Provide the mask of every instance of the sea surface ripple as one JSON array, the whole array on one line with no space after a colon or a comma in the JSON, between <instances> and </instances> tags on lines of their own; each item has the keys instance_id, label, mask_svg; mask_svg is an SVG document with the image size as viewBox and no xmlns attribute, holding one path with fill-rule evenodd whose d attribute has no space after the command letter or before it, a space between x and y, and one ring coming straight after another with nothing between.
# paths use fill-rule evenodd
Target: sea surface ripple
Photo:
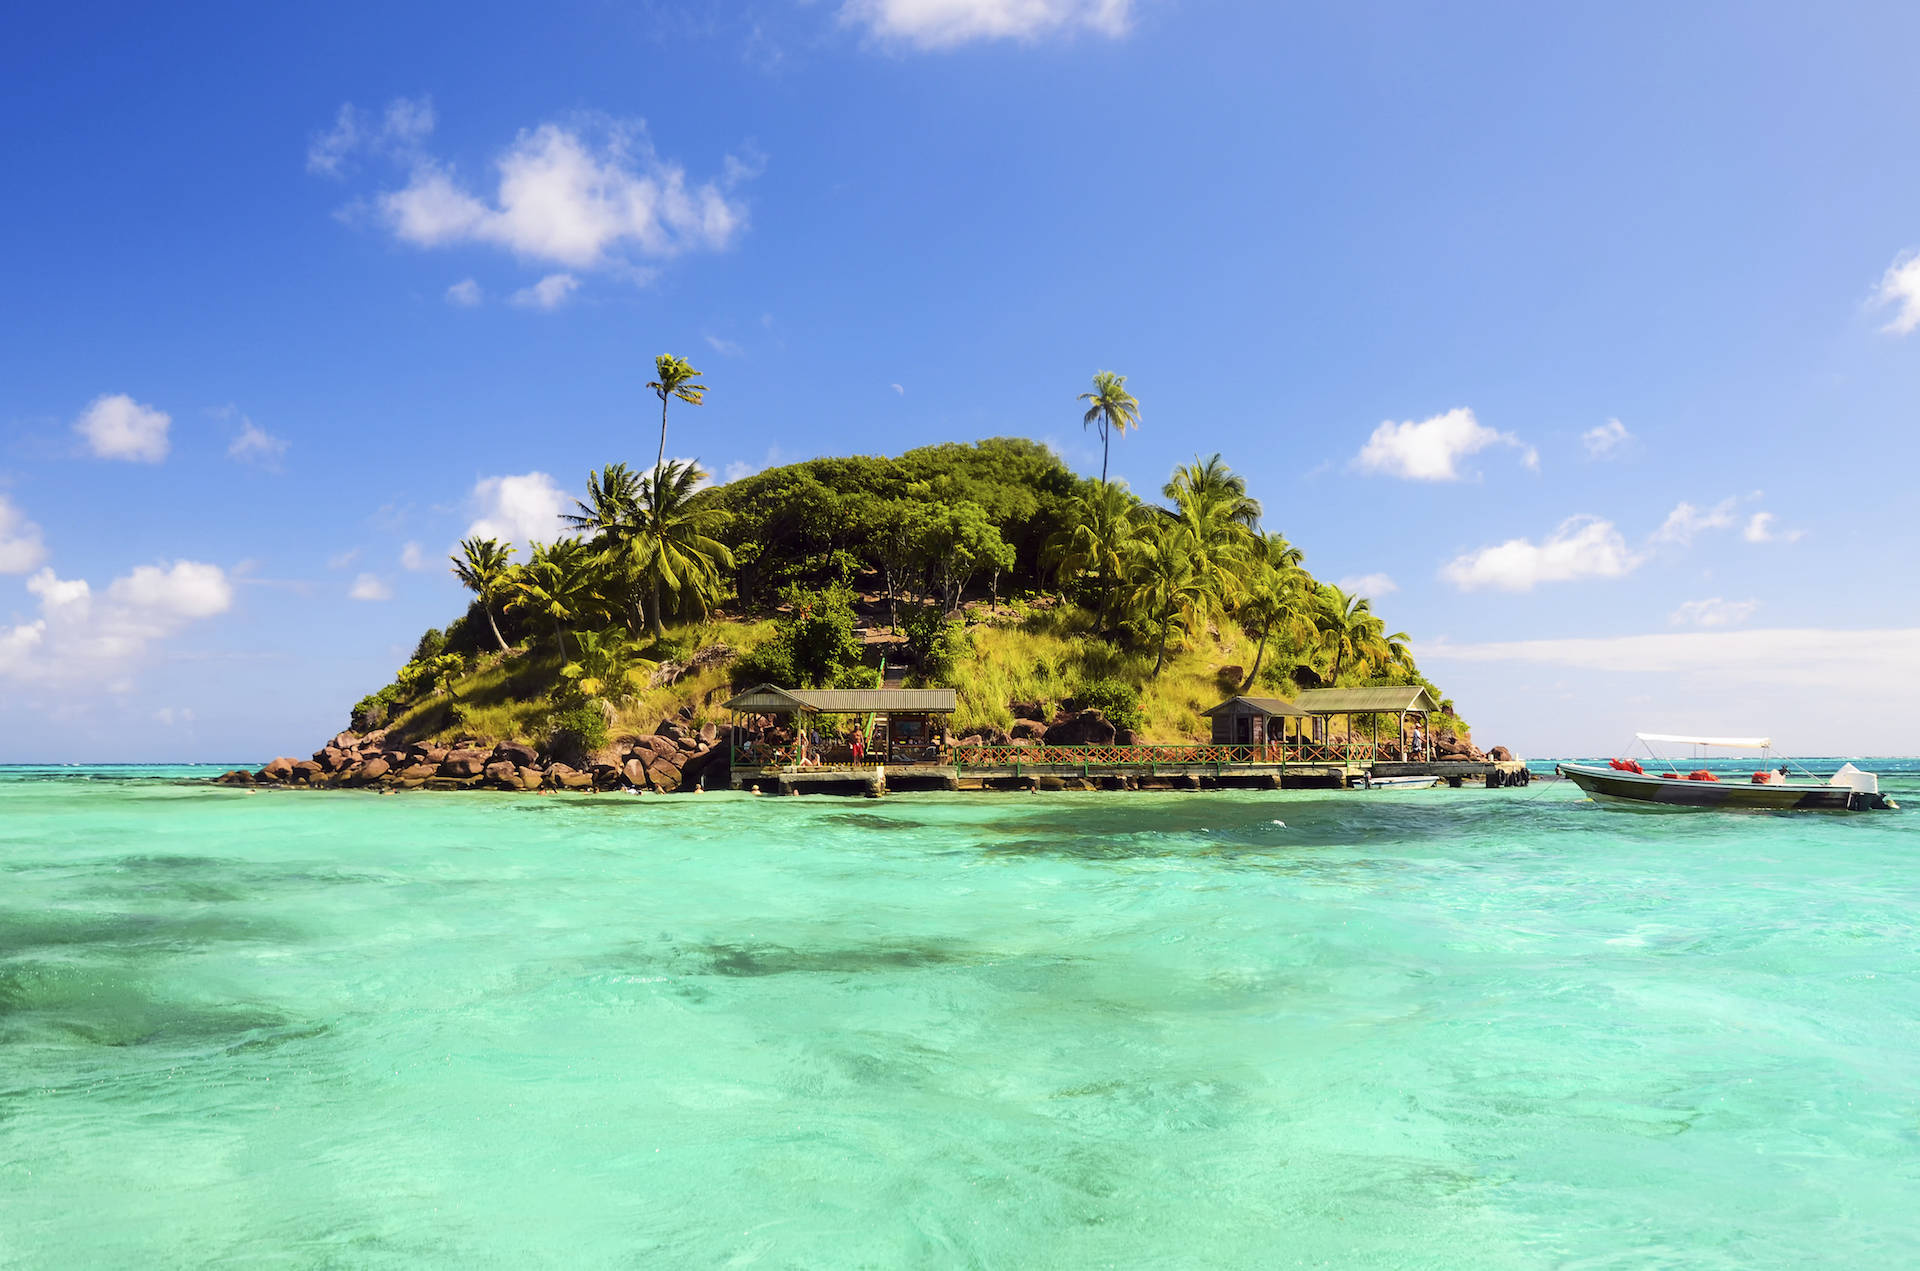
<instances>
[{"instance_id":1,"label":"sea surface ripple","mask_svg":"<svg viewBox=\"0 0 1920 1271\"><path fill-rule=\"evenodd\" d=\"M1639 815L1599 810L1562 782L1509 791L889 796L886 800L251 793L192 783L192 769L0 769L0 1266L922 1267L1899 1267L1920 1265L1920 822L1913 814ZM1920 807L1911 762L1887 789Z\"/></svg>"}]
</instances>

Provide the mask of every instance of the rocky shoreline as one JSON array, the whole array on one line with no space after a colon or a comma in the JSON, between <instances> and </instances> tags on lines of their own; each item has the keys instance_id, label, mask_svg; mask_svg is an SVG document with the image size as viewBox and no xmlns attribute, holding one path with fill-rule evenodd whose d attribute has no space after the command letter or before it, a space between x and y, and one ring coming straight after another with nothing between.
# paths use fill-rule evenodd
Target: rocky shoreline
<instances>
[{"instance_id":1,"label":"rocky shoreline","mask_svg":"<svg viewBox=\"0 0 1920 1271\"><path fill-rule=\"evenodd\" d=\"M276 758L257 771L232 770L214 779L216 784L245 787L406 790L466 790L681 793L726 787L730 755L713 723L694 728L688 720L662 720L651 735L622 739L610 757L571 763L523 742L461 738L450 744L389 743L387 730L338 734L308 759Z\"/></svg>"}]
</instances>

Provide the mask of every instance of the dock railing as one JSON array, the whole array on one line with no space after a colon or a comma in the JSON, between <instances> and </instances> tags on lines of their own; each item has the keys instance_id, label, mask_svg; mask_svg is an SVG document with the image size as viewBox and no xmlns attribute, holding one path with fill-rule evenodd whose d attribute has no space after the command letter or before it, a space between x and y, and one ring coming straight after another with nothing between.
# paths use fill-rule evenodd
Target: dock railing
<instances>
[{"instance_id":1,"label":"dock railing","mask_svg":"<svg viewBox=\"0 0 1920 1271\"><path fill-rule=\"evenodd\" d=\"M1374 762L1379 748L1363 741L1334 743L1297 742L1256 744L1183 743L1166 744L1006 745L956 746L952 753L957 768L1004 768L1042 766L1110 767L1255 766L1362 764Z\"/></svg>"}]
</instances>

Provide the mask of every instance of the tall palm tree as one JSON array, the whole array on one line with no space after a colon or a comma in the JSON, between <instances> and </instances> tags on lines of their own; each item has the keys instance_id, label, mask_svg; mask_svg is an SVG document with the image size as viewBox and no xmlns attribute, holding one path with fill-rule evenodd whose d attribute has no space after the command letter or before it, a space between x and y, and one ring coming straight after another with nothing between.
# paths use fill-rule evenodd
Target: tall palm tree
<instances>
[{"instance_id":1,"label":"tall palm tree","mask_svg":"<svg viewBox=\"0 0 1920 1271\"><path fill-rule=\"evenodd\" d=\"M577 512L562 517L570 527L586 533L588 545L599 554L609 582L626 593L625 620L629 633L637 635L646 621L642 592L634 571L631 544L645 518L641 493L644 479L617 461L602 470L589 472L586 501L576 501Z\"/></svg>"},{"instance_id":2,"label":"tall palm tree","mask_svg":"<svg viewBox=\"0 0 1920 1271\"><path fill-rule=\"evenodd\" d=\"M1370 659L1382 646L1381 633L1385 627L1373 613L1370 600L1364 597L1349 595L1335 585L1325 585L1319 594L1316 617L1321 650L1332 658L1330 683L1337 682L1342 669L1354 661Z\"/></svg>"},{"instance_id":3,"label":"tall palm tree","mask_svg":"<svg viewBox=\"0 0 1920 1271\"><path fill-rule=\"evenodd\" d=\"M1163 668L1169 633L1177 625L1184 633L1204 610L1209 600L1208 584L1196 566L1195 545L1182 527L1167 526L1138 540L1131 555L1126 599L1131 609L1158 628L1156 661L1151 675L1156 679Z\"/></svg>"},{"instance_id":4,"label":"tall palm tree","mask_svg":"<svg viewBox=\"0 0 1920 1271\"><path fill-rule=\"evenodd\" d=\"M454 573L465 587L477 595L502 653L508 650L508 646L500 630L493 608L495 598L507 592L512 568L510 559L516 549L491 538L471 537L460 542L461 555L452 557Z\"/></svg>"},{"instance_id":5,"label":"tall palm tree","mask_svg":"<svg viewBox=\"0 0 1920 1271\"><path fill-rule=\"evenodd\" d=\"M579 624L582 618L597 605L592 553L579 539L567 538L545 545L534 545L531 560L514 571L509 609L526 610L552 623L560 660L567 660L566 626Z\"/></svg>"},{"instance_id":6,"label":"tall palm tree","mask_svg":"<svg viewBox=\"0 0 1920 1271\"><path fill-rule=\"evenodd\" d=\"M695 369L684 359L668 354L660 354L655 359L657 379L648 383L646 387L656 392L662 403L662 418L659 451L656 463L655 480L659 481L664 458L668 404L675 398L694 406L702 405L706 385L697 382L702 373Z\"/></svg>"},{"instance_id":7,"label":"tall palm tree","mask_svg":"<svg viewBox=\"0 0 1920 1271\"><path fill-rule=\"evenodd\" d=\"M652 478L644 477L639 482L640 524L626 548L636 575L645 580L650 595L649 626L656 639L664 637L662 593L673 597L679 610L691 607L704 616L721 595L724 569L733 569L735 561L729 548L715 536L722 513L717 509L692 499L709 475L694 463L671 461Z\"/></svg>"},{"instance_id":8,"label":"tall palm tree","mask_svg":"<svg viewBox=\"0 0 1920 1271\"><path fill-rule=\"evenodd\" d=\"M1105 627L1117 602L1116 587L1133 544L1141 532L1140 505L1123 483L1086 487L1067 504L1067 524L1043 544L1043 559L1055 572L1056 584L1064 587L1068 579L1091 578L1099 593L1096 606Z\"/></svg>"},{"instance_id":9,"label":"tall palm tree","mask_svg":"<svg viewBox=\"0 0 1920 1271\"><path fill-rule=\"evenodd\" d=\"M1298 632L1312 629L1313 606L1300 583L1298 575L1264 564L1235 610L1236 618L1248 633L1257 635L1258 641L1255 660L1238 692L1245 693L1254 685L1263 663L1265 650L1271 637L1278 632L1288 630Z\"/></svg>"},{"instance_id":10,"label":"tall palm tree","mask_svg":"<svg viewBox=\"0 0 1920 1271\"><path fill-rule=\"evenodd\" d=\"M1260 503L1248 495L1245 478L1231 470L1217 451L1203 462L1196 457L1193 463L1178 468L1163 489L1163 495L1181 504L1192 502L1214 507L1223 518L1250 529L1256 526L1263 512Z\"/></svg>"},{"instance_id":11,"label":"tall palm tree","mask_svg":"<svg viewBox=\"0 0 1920 1271\"><path fill-rule=\"evenodd\" d=\"M1101 483L1107 483L1109 439L1111 431L1123 434L1129 429L1138 427L1140 413L1138 400L1125 388L1126 376L1103 370L1095 373L1092 391L1078 395L1077 400L1090 403L1083 417L1083 426L1097 423L1103 446Z\"/></svg>"},{"instance_id":12,"label":"tall palm tree","mask_svg":"<svg viewBox=\"0 0 1920 1271\"><path fill-rule=\"evenodd\" d=\"M1246 495L1244 479L1232 473L1216 454L1204 464L1199 462L1177 469L1162 491L1175 505L1167 514L1191 539L1196 567L1207 584L1212 609L1229 609L1243 597L1265 546L1248 527L1260 516L1259 504Z\"/></svg>"}]
</instances>

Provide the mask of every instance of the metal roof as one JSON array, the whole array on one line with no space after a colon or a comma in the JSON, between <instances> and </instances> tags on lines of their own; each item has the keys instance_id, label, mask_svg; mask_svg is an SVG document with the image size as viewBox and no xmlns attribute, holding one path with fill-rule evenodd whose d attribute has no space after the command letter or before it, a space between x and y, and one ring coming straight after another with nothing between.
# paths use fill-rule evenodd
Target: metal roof
<instances>
[{"instance_id":1,"label":"metal roof","mask_svg":"<svg viewBox=\"0 0 1920 1271\"><path fill-rule=\"evenodd\" d=\"M1261 714L1267 716L1305 717L1308 713L1295 703L1283 698L1259 697L1236 695L1210 709L1199 713L1204 717L1236 713ZM1236 707L1246 708L1236 711Z\"/></svg>"},{"instance_id":2,"label":"metal roof","mask_svg":"<svg viewBox=\"0 0 1920 1271\"><path fill-rule=\"evenodd\" d=\"M952 688L918 689L790 690L762 683L724 703L724 709L749 712L793 713L804 712L841 714L886 713L953 713L957 705L956 693Z\"/></svg>"},{"instance_id":3,"label":"metal roof","mask_svg":"<svg viewBox=\"0 0 1920 1271\"><path fill-rule=\"evenodd\" d=\"M1393 686L1315 689L1302 691L1297 698L1298 706L1309 715L1334 715L1412 712L1437 712L1440 708L1423 686Z\"/></svg>"}]
</instances>

